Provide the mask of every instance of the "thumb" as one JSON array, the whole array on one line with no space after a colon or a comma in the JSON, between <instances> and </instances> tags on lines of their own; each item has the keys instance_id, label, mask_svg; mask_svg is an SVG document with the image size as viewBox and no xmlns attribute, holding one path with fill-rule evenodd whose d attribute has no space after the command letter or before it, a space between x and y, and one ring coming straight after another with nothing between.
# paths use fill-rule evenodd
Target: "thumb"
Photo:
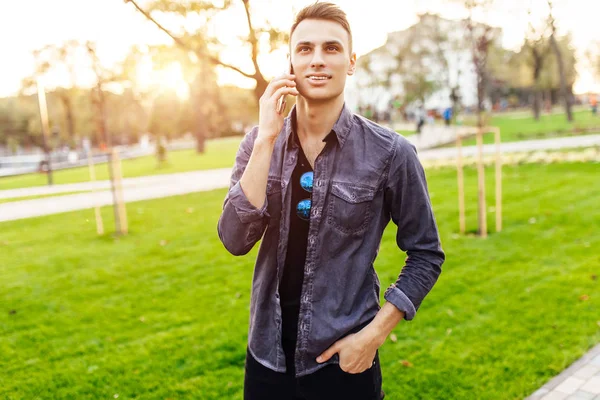
<instances>
[{"instance_id":1,"label":"thumb","mask_svg":"<svg viewBox=\"0 0 600 400\"><path fill-rule=\"evenodd\" d=\"M326 361L330 359L332 356L338 352L337 345L337 341L335 344L330 347L318 357L317 358L317 362L321 363Z\"/></svg>"}]
</instances>

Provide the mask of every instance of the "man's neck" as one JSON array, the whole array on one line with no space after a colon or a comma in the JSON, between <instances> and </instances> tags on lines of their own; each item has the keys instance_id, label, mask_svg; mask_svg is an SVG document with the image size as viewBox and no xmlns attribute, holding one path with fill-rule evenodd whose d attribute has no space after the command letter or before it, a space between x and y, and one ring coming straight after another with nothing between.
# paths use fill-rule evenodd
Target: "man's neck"
<instances>
[{"instance_id":1,"label":"man's neck","mask_svg":"<svg viewBox=\"0 0 600 400\"><path fill-rule=\"evenodd\" d=\"M319 103L311 103L302 97L298 97L296 107L297 129L297 133L302 142L306 140L311 141L322 141L331 131L334 125L338 119L344 105L344 97L342 93L340 96L327 102Z\"/></svg>"}]
</instances>

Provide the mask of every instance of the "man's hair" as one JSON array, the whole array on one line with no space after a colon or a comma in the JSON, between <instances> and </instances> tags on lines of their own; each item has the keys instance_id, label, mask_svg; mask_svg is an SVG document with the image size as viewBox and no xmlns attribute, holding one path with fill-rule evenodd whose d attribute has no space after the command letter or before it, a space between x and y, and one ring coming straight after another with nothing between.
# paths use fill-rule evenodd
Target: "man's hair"
<instances>
[{"instance_id":1,"label":"man's hair","mask_svg":"<svg viewBox=\"0 0 600 400\"><path fill-rule=\"evenodd\" d=\"M304 19L315 19L331 21L338 23L340 25L347 31L349 39L349 53L352 54L352 35L350 26L344 11L335 4L326 2L317 2L304 8L296 15L294 23L290 30L290 38L297 27Z\"/></svg>"}]
</instances>

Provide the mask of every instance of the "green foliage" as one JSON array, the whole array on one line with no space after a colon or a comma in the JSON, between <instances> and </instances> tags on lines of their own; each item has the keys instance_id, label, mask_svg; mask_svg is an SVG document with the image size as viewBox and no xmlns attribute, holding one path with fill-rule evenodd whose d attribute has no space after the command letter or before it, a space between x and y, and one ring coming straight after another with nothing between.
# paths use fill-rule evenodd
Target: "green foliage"
<instances>
[{"instance_id":1,"label":"green foliage","mask_svg":"<svg viewBox=\"0 0 600 400\"><path fill-rule=\"evenodd\" d=\"M0 224L1 259L0 278L6 290L0 291L0 369L0 397L8 399L144 399L242 399L245 350L252 275L256 249L243 258L229 255L217 239L216 226L226 191L222 190L127 204L130 233L127 237L96 236L93 210L89 210ZM525 398L600 341L600 300L597 276L600 214L596 164L505 166L504 231L482 240L472 236L457 237L456 172L452 169L428 171L429 189L447 257L442 274L413 321L400 323L394 331L398 341L387 341L380 350L385 399L480 400ZM375 267L383 288L397 278L405 256L397 249L393 223L385 232ZM468 230L476 228L476 171L466 169ZM113 229L111 207L101 209L107 231ZM488 170L488 205L493 205L493 169ZM489 226L493 227L494 213L489 215Z\"/></svg>"},{"instance_id":2,"label":"green foliage","mask_svg":"<svg viewBox=\"0 0 600 400\"><path fill-rule=\"evenodd\" d=\"M513 88L528 88L533 86L533 62L530 48L531 44L524 43L519 52L515 53L505 50L500 53L496 52L490 59L489 65L492 72L495 77L504 81L506 86ZM555 53L550 50L550 38L543 38L537 46L546 53L540 76L539 88L544 90L549 89L558 89L560 85L558 66ZM557 38L562 54L568 86L573 86L577 76L576 65L577 61L576 52L572 42L572 37L569 35Z\"/></svg>"},{"instance_id":3,"label":"green foliage","mask_svg":"<svg viewBox=\"0 0 600 400\"><path fill-rule=\"evenodd\" d=\"M593 72L598 79L600 79L600 41L594 41L586 51L586 57L588 62L591 67Z\"/></svg>"},{"instance_id":4,"label":"green foliage","mask_svg":"<svg viewBox=\"0 0 600 400\"><path fill-rule=\"evenodd\" d=\"M181 104L176 94L172 91L165 91L159 94L155 99L152 107L150 123L148 128L150 132L157 136L165 136L168 138L172 138L182 133L179 128L179 123L181 116Z\"/></svg>"}]
</instances>

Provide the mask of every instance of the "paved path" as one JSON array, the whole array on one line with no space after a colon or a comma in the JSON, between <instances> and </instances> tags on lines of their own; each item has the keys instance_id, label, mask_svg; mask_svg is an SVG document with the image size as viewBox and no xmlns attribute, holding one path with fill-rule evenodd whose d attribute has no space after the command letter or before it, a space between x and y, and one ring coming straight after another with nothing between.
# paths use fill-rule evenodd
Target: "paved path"
<instances>
[{"instance_id":1,"label":"paved path","mask_svg":"<svg viewBox=\"0 0 600 400\"><path fill-rule=\"evenodd\" d=\"M526 400L600 400L600 343L591 350L579 360L574 363L559 375L551 380L530 396Z\"/></svg>"},{"instance_id":2,"label":"paved path","mask_svg":"<svg viewBox=\"0 0 600 400\"><path fill-rule=\"evenodd\" d=\"M556 150L572 148L578 148L600 146L600 134L595 134L591 135L587 135L546 139L501 143L501 149L502 153L508 153L529 152L543 150ZM443 159L451 159L456 157L456 147L450 147L448 148L443 148L420 151L420 157L422 160ZM461 149L463 157L475 156L477 150L476 146L466 146ZM491 154L495 152L495 145L492 144L488 145L484 145L484 154Z\"/></svg>"},{"instance_id":3,"label":"paved path","mask_svg":"<svg viewBox=\"0 0 600 400\"><path fill-rule=\"evenodd\" d=\"M107 179L103 181L89 182L56 185L50 186L41 186L4 190L0 190L0 199L45 195L49 195L72 192L99 190L110 190L110 183ZM193 171L190 172L167 174L127 178L123 179L123 184L124 188L131 188L165 184L175 180L179 182L189 180L202 179L206 171ZM230 167L222 170L231 171ZM220 170L211 170L215 172Z\"/></svg>"},{"instance_id":4,"label":"paved path","mask_svg":"<svg viewBox=\"0 0 600 400\"><path fill-rule=\"evenodd\" d=\"M228 186L231 173L231 168L182 173L157 176L152 179L132 178L124 181L124 197L127 202L159 198L195 192L211 190ZM112 194L110 190L101 191L20 201L0 204L0 221L8 221L47 215L112 204Z\"/></svg>"},{"instance_id":5,"label":"paved path","mask_svg":"<svg viewBox=\"0 0 600 400\"><path fill-rule=\"evenodd\" d=\"M86 191L86 193L75 194L4 203L0 203L0 222L47 215L112 204L112 198L108 181L81 183L7 190L0 191L0 199L53 194L80 191ZM151 199L228 187L231 169L225 168L215 170L187 172L183 173L127 178L123 180L124 196L127 202ZM503 153L596 146L600 146L600 135L583 136L516 142L501 144ZM421 151L419 155L422 160L443 159L450 159L456 156L456 148L441 148ZM463 157L476 155L476 146L463 147ZM483 147L485 153L493 153L495 149L494 145L487 145Z\"/></svg>"}]
</instances>

